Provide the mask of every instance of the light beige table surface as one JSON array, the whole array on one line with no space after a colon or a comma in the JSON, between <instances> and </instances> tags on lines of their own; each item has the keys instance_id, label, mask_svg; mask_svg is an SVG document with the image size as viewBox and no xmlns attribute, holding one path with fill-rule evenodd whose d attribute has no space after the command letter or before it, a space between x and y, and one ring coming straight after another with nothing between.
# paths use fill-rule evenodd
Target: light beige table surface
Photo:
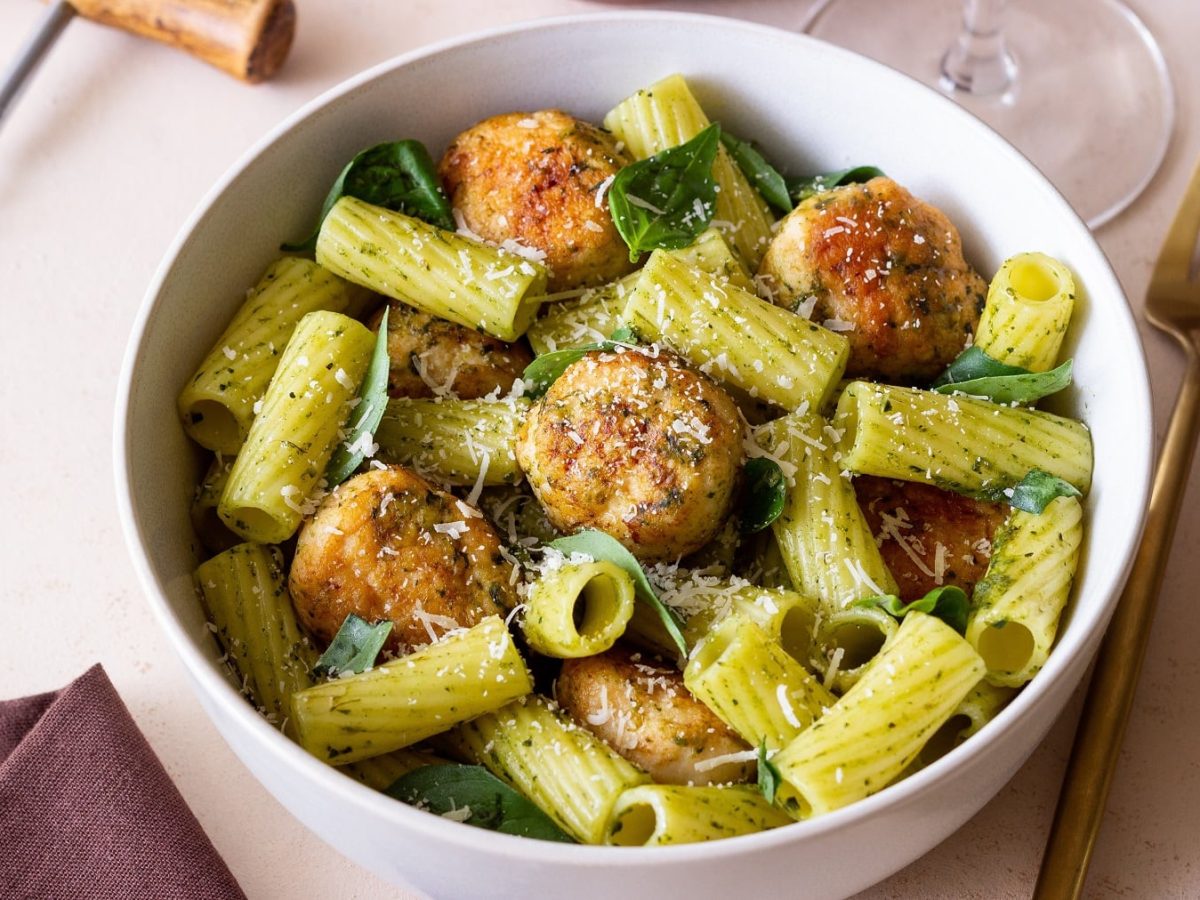
<instances>
[{"instance_id":1,"label":"light beige table surface","mask_svg":"<svg viewBox=\"0 0 1200 900\"><path fill-rule=\"evenodd\" d=\"M200 821L251 898L409 897L339 856L290 817L241 766L203 714L140 594L120 533L113 498L111 420L119 364L133 318L161 256L191 209L245 148L299 106L357 71L401 52L466 31L534 17L604 9L579 0L299 0L299 31L291 58L277 81L249 88L178 53L81 21L73 23L0 134L0 470L5 478L0 533L0 698L57 688L100 660ZM1088 891L1094 897L1200 897L1200 490L1193 476L1138 698ZM1079 706L1077 700L1013 782L968 825L924 858L863 896L874 898L1017 898L1030 894ZM1166 165L1142 200L1098 235L1135 305L1139 308L1156 250L1200 146L1200 4L1193 0L1137 0L1136 5L1162 40L1180 95L1180 123ZM807 3L758 1L664 4L792 27ZM1160 434L1183 365L1172 344L1146 330ZM5 0L0 5L0 62L9 58L42 12L35 0Z\"/></svg>"}]
</instances>

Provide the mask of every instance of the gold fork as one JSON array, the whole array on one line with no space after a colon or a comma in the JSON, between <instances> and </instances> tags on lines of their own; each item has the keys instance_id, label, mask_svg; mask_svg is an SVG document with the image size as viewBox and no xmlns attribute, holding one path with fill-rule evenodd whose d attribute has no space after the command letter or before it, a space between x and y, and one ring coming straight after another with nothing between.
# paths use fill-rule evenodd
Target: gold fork
<instances>
[{"instance_id":1,"label":"gold fork","mask_svg":"<svg viewBox=\"0 0 1200 900\"><path fill-rule=\"evenodd\" d=\"M1096 840L1130 711L1171 544L1200 425L1200 282L1189 279L1191 262L1200 229L1200 164L1193 175L1157 261L1147 295L1145 313L1148 322L1178 340L1187 354L1188 365L1164 442L1153 485L1142 538L1126 586L1101 647L1081 717L1035 892L1035 900L1061 900L1080 897Z\"/></svg>"}]
</instances>

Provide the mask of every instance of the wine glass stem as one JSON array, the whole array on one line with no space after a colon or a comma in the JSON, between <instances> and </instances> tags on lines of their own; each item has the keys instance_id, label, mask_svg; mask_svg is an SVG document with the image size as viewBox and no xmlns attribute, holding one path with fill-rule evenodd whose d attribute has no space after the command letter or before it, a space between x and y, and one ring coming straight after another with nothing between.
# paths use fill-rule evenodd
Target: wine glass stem
<instances>
[{"instance_id":1,"label":"wine glass stem","mask_svg":"<svg viewBox=\"0 0 1200 900\"><path fill-rule=\"evenodd\" d=\"M1008 0L963 0L962 29L954 43L943 57L941 64L942 86L949 91L963 91L976 95L1001 94L1010 90L1017 75L1017 66L1006 45L1003 23L1004 13Z\"/></svg>"}]
</instances>

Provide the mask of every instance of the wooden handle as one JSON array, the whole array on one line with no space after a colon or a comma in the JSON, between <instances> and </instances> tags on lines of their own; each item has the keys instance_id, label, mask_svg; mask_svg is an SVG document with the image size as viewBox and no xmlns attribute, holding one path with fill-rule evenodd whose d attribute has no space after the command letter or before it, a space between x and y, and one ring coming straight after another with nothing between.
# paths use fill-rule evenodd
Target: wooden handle
<instances>
[{"instance_id":1,"label":"wooden handle","mask_svg":"<svg viewBox=\"0 0 1200 900\"><path fill-rule=\"evenodd\" d=\"M296 15L293 0L70 0L78 13L91 20L116 27L182 49L196 57L242 80L254 83L270 78L280 67L287 55L293 39Z\"/></svg>"}]
</instances>

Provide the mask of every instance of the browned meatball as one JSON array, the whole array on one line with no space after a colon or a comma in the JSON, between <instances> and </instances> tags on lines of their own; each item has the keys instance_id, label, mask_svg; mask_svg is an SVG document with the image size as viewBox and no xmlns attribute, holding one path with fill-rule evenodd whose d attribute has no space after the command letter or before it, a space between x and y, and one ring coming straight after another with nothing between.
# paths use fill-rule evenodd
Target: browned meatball
<instances>
[{"instance_id":1,"label":"browned meatball","mask_svg":"<svg viewBox=\"0 0 1200 900\"><path fill-rule=\"evenodd\" d=\"M861 475L854 482L858 500L868 523L879 544L884 561L897 580L900 598L907 602L919 598L940 585L957 585L969 595L986 572L994 534L1007 517L1007 505L978 501L929 485Z\"/></svg>"},{"instance_id":2,"label":"browned meatball","mask_svg":"<svg viewBox=\"0 0 1200 900\"><path fill-rule=\"evenodd\" d=\"M491 614L502 614L515 603L511 566L502 557L496 532L477 511L402 467L368 470L332 490L300 533L288 585L301 624L320 641L328 643L351 612L369 621L390 620L395 624L387 646L394 651L426 644L455 627L470 627Z\"/></svg>"},{"instance_id":3,"label":"browned meatball","mask_svg":"<svg viewBox=\"0 0 1200 900\"><path fill-rule=\"evenodd\" d=\"M680 672L619 647L599 655L565 661L556 685L557 701L570 715L631 762L650 774L655 782L666 784L711 784L748 780L753 770L753 762L726 762L711 768L696 769L696 763L748 749L747 745L714 714L686 690Z\"/></svg>"},{"instance_id":4,"label":"browned meatball","mask_svg":"<svg viewBox=\"0 0 1200 900\"><path fill-rule=\"evenodd\" d=\"M986 295L986 283L964 260L959 233L942 212L918 199L891 179L878 177L866 183L840 187L807 199L783 220L760 265L760 283L777 304L809 314L816 321L845 334L852 346L846 374L906 383L930 381L961 351L977 326Z\"/></svg>"},{"instance_id":5,"label":"browned meatball","mask_svg":"<svg viewBox=\"0 0 1200 900\"><path fill-rule=\"evenodd\" d=\"M567 368L540 401L532 407L517 441L517 460L553 525L565 533L594 527L617 539L641 560L675 559L701 548L716 535L731 510L742 457L742 430L735 403L720 387L670 353L620 349L614 352L592 352Z\"/></svg>"},{"instance_id":6,"label":"browned meatball","mask_svg":"<svg viewBox=\"0 0 1200 900\"><path fill-rule=\"evenodd\" d=\"M415 309L393 299L388 305L388 350L390 365L388 392L390 396L419 398L448 393L463 399L474 399L485 396L497 389L506 394L533 358L530 351L521 343L510 344L486 334ZM383 311L379 310L369 323L373 331L378 329Z\"/></svg>"},{"instance_id":7,"label":"browned meatball","mask_svg":"<svg viewBox=\"0 0 1200 900\"><path fill-rule=\"evenodd\" d=\"M454 208L461 214L468 228L487 240L497 243L510 239L544 252L551 292L608 282L632 270L628 251L612 223L601 189L630 160L620 151L609 134L560 110L546 110L532 113L516 112L488 118L459 135L445 152L438 169Z\"/></svg>"}]
</instances>

